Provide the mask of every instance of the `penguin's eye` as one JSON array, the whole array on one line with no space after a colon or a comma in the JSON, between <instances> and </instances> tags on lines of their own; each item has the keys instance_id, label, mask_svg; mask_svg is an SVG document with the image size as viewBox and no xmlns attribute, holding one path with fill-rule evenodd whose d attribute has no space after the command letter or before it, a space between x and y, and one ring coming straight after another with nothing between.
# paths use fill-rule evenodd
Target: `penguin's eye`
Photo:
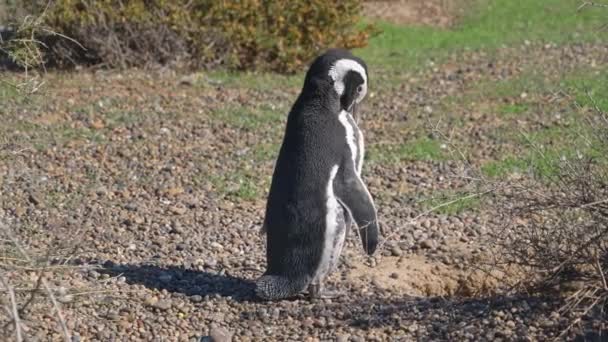
<instances>
[{"instance_id":1,"label":"penguin's eye","mask_svg":"<svg viewBox=\"0 0 608 342\"><path fill-rule=\"evenodd\" d=\"M357 93L361 93L363 90L363 86L361 85L360 84L357 88Z\"/></svg>"}]
</instances>

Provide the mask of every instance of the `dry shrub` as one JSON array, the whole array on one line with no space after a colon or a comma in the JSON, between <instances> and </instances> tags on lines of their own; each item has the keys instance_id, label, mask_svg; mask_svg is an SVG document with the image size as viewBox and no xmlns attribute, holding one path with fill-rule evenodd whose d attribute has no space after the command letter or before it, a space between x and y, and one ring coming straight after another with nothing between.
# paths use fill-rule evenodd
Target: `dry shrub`
<instances>
[{"instance_id":1,"label":"dry shrub","mask_svg":"<svg viewBox=\"0 0 608 342\"><path fill-rule=\"evenodd\" d=\"M332 2L321 1L249 0L236 2L205 0L56 0L48 8L44 23L57 32L73 38L81 44L84 49L73 42L60 39L50 39L46 55L47 62L64 66L85 63L103 64L110 67L124 67L179 63L194 67L211 67L219 65L240 69L262 69L286 72L293 72L323 49L333 46L351 48L365 46L371 30L358 28L360 0L351 0ZM41 13L48 3L42 0L25 0L22 5L26 13Z\"/></svg>"},{"instance_id":2,"label":"dry shrub","mask_svg":"<svg viewBox=\"0 0 608 342\"><path fill-rule=\"evenodd\" d=\"M557 295L564 300L563 313L574 318L564 334L583 321L589 324L600 324L593 329L607 329L601 324L607 320L608 297L608 158L608 115L595 106L592 116L588 118L585 131L588 148L585 153L578 153L570 157L563 157L550 165L557 171L548 178L512 181L497 193L496 210L501 213L505 223L504 230L492 236L490 241L502 251L493 262L492 267L516 267L525 274L517 284L516 290L545 295ZM540 146L535 146L540 157L546 151ZM583 325L583 330L591 327Z\"/></svg>"}]
</instances>

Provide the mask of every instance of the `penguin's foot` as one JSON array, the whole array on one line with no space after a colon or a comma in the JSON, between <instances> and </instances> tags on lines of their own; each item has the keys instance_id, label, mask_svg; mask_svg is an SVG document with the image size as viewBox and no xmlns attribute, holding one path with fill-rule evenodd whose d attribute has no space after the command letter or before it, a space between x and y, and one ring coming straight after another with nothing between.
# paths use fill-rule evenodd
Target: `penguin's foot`
<instances>
[{"instance_id":1,"label":"penguin's foot","mask_svg":"<svg viewBox=\"0 0 608 342\"><path fill-rule=\"evenodd\" d=\"M311 284L308 288L309 295L310 299L334 299L343 296L345 293L341 291L333 291L322 288L324 287L320 284Z\"/></svg>"}]
</instances>

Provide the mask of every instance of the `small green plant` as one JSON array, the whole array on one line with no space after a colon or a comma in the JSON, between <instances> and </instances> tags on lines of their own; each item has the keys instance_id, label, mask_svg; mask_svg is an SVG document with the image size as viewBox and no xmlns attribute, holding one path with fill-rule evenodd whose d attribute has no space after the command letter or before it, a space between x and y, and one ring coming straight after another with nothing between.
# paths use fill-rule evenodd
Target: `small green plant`
<instances>
[{"instance_id":1,"label":"small green plant","mask_svg":"<svg viewBox=\"0 0 608 342\"><path fill-rule=\"evenodd\" d=\"M511 156L510 156L498 161L492 161L485 163L481 166L481 170L483 174L489 177L495 178L504 177L505 175L517 172L520 173L524 172L528 166L525 160Z\"/></svg>"},{"instance_id":2,"label":"small green plant","mask_svg":"<svg viewBox=\"0 0 608 342\"><path fill-rule=\"evenodd\" d=\"M254 159L256 162L273 161L277 158L279 152L280 146L278 143L264 143L254 147L253 154Z\"/></svg>"},{"instance_id":3,"label":"small green plant","mask_svg":"<svg viewBox=\"0 0 608 342\"><path fill-rule=\"evenodd\" d=\"M528 110L528 106L525 104L510 104L502 106L499 110L499 113L506 116L522 114Z\"/></svg>"},{"instance_id":4,"label":"small green plant","mask_svg":"<svg viewBox=\"0 0 608 342\"><path fill-rule=\"evenodd\" d=\"M270 123L277 123L284 119L286 119L287 113L279 112L275 107L274 109L269 106L264 105L257 107L229 106L217 109L212 112L212 117L219 121L238 128L248 130L253 130Z\"/></svg>"},{"instance_id":5,"label":"small green plant","mask_svg":"<svg viewBox=\"0 0 608 342\"><path fill-rule=\"evenodd\" d=\"M397 163L406 160L424 161L441 160L445 158L445 154L442 150L440 142L434 139L427 137L421 137L405 143L396 145L371 145L367 156L371 162L382 162Z\"/></svg>"},{"instance_id":6,"label":"small green plant","mask_svg":"<svg viewBox=\"0 0 608 342\"><path fill-rule=\"evenodd\" d=\"M211 182L216 192L222 196L230 197L245 200L252 200L259 197L260 190L258 187L258 181L253 176L248 174L245 172L236 172L236 173L218 176L216 175L211 177Z\"/></svg>"}]
</instances>

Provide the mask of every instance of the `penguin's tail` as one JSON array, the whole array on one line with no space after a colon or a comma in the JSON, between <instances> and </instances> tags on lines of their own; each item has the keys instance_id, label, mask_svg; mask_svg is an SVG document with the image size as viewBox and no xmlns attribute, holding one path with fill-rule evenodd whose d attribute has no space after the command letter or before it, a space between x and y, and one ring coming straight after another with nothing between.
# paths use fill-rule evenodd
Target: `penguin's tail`
<instances>
[{"instance_id":1,"label":"penguin's tail","mask_svg":"<svg viewBox=\"0 0 608 342\"><path fill-rule=\"evenodd\" d=\"M272 275L262 275L256 282L256 295L262 299L267 300L277 300L292 297L303 291L307 287L309 280L305 277L297 279L290 279L284 276Z\"/></svg>"}]
</instances>

